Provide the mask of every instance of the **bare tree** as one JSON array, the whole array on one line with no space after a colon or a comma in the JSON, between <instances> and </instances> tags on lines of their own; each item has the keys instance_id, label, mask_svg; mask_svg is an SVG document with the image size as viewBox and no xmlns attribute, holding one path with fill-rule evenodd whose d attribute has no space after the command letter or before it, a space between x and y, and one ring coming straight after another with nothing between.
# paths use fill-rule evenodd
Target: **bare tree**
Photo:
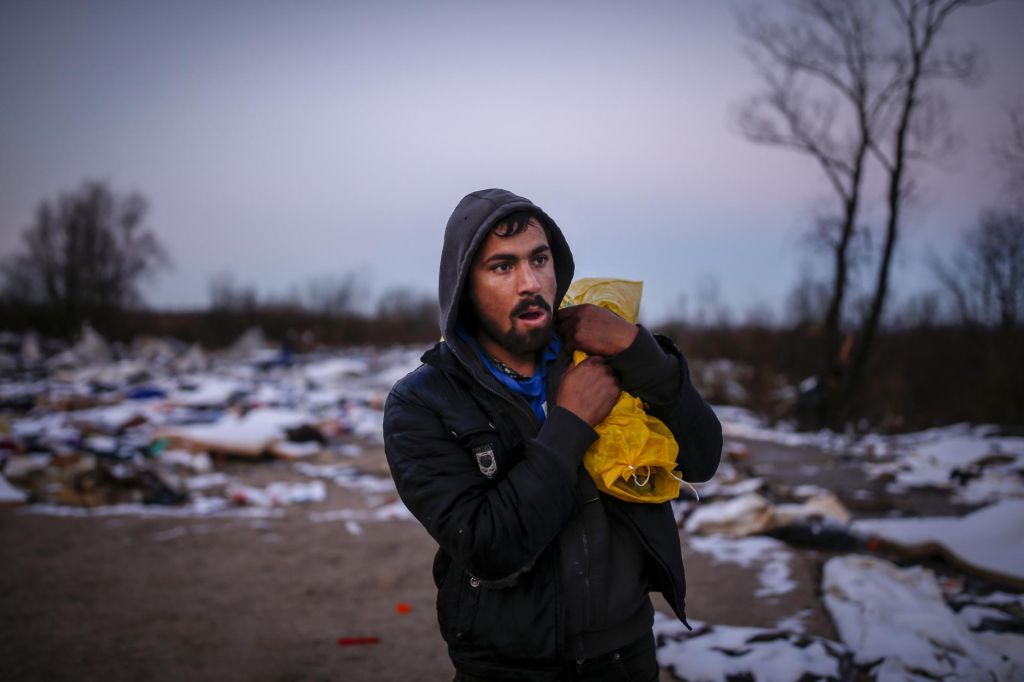
<instances>
[{"instance_id":1,"label":"bare tree","mask_svg":"<svg viewBox=\"0 0 1024 682\"><path fill-rule=\"evenodd\" d=\"M837 424L862 375L872 347L888 291L888 279L904 207L912 185L908 162L933 155L950 144L943 101L927 84L938 79L968 80L975 73L977 61L974 51L936 53L935 39L951 13L971 0L891 0L887 3L840 0L789 0L787 17L780 21L755 12L740 16L740 26L748 41L748 50L765 90L746 101L738 121L745 136L754 142L791 149L813 160L837 199L833 213L818 221L819 236L830 252L833 266L830 294L823 323L822 374L826 381L819 407L820 422ZM843 339L854 244L869 228L863 216L869 197L867 177L878 170L885 188L885 226L874 290L852 349Z\"/></svg>"},{"instance_id":2,"label":"bare tree","mask_svg":"<svg viewBox=\"0 0 1024 682\"><path fill-rule=\"evenodd\" d=\"M233 276L226 272L220 272L211 277L208 283L208 293L210 310L217 313L240 313L251 314L255 311L259 304L258 296L254 287L237 284Z\"/></svg>"},{"instance_id":3,"label":"bare tree","mask_svg":"<svg viewBox=\"0 0 1024 682\"><path fill-rule=\"evenodd\" d=\"M996 144L993 150L995 157L1007 174L1007 178L1005 187L1011 203L1017 204L1019 209L1024 209L1024 100L1019 99L1008 107L1009 128Z\"/></svg>"},{"instance_id":4,"label":"bare tree","mask_svg":"<svg viewBox=\"0 0 1024 682\"><path fill-rule=\"evenodd\" d=\"M86 182L78 191L62 194L55 202L43 201L38 207L34 224L22 233L22 249L3 263L4 292L10 300L49 306L61 317L66 330L74 329L87 319L102 323L121 310L141 302L139 286L143 280L168 264L166 252L153 232L142 225L149 205L139 193L120 197L102 182Z\"/></svg>"},{"instance_id":5,"label":"bare tree","mask_svg":"<svg viewBox=\"0 0 1024 682\"><path fill-rule=\"evenodd\" d=\"M1005 334L1009 335L1024 322L1024 217L1018 212L989 210L983 212L976 227L964 236L962 247L950 263L933 260L933 270L945 289L951 294L962 322L968 325L997 327Z\"/></svg>"}]
</instances>

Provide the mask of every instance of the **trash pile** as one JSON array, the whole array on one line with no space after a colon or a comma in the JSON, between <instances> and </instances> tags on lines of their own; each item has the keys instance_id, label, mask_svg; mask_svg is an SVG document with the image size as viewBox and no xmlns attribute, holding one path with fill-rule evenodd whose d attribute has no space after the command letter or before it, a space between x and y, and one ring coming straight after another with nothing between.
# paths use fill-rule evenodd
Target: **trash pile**
<instances>
[{"instance_id":1,"label":"trash pile","mask_svg":"<svg viewBox=\"0 0 1024 682\"><path fill-rule=\"evenodd\" d=\"M382 403L395 380L419 364L420 349L362 350L297 354L274 349L256 329L248 331L228 350L216 354L169 339L144 338L127 347L113 346L87 326L77 344L64 348L33 335L0 334L0 365L5 369L0 384L0 504L51 513L156 513L211 514L240 508L269 509L326 498L324 477L300 466L334 465L332 480L344 478L372 487L378 483L339 463L360 453L362 441L382 442ZM307 480L273 482L262 488L242 485L218 469L230 458L273 459L294 463L293 471Z\"/></svg>"},{"instance_id":2,"label":"trash pile","mask_svg":"<svg viewBox=\"0 0 1024 682\"><path fill-rule=\"evenodd\" d=\"M698 486L701 499L673 503L689 549L708 556L713 565L730 564L757 571L754 599L777 599L795 590L790 564L797 550L810 548L821 561L821 594L840 641L805 636L798 616L773 628L750 628L692 622L693 632L664 617L655 622L659 662L683 679L726 680L732 676L763 680L820 679L928 680L937 679L1024 680L1024 595L1003 590L1024 591L1024 500L1021 471L1024 460L1024 439L994 436L991 429L960 427L890 438L874 437L857 445L866 480L895 485L895 493L918 485L947 494L951 509L969 498L986 504L962 516L919 518L856 518L836 494L813 485L788 486L758 473L750 447L727 441L723 461L714 481ZM753 419L743 414L739 429L748 433ZM783 431L777 438L788 442L792 434ZM935 569L914 563L931 560Z\"/></svg>"}]
</instances>

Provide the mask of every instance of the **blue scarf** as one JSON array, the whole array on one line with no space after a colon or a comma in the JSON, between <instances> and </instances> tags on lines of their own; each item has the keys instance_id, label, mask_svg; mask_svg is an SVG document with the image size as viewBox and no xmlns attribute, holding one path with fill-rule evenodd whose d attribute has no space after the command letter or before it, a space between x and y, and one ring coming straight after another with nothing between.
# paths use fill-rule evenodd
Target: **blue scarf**
<instances>
[{"instance_id":1,"label":"blue scarf","mask_svg":"<svg viewBox=\"0 0 1024 682\"><path fill-rule=\"evenodd\" d=\"M476 340L461 325L455 330L458 336L469 343L475 350L491 374L504 386L514 393L522 396L529 404L542 424L546 418L546 389L549 363L557 357L561 349L561 343L557 334L553 334L551 340L541 353L533 376L526 380L518 380L501 371L490 359Z\"/></svg>"}]
</instances>

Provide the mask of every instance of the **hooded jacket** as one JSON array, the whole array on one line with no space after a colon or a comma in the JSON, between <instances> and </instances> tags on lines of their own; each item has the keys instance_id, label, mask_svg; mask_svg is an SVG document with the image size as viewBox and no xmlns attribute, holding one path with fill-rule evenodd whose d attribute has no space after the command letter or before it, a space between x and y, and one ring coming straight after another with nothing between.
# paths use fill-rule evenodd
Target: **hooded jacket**
<instances>
[{"instance_id":1,"label":"hooded jacket","mask_svg":"<svg viewBox=\"0 0 1024 682\"><path fill-rule=\"evenodd\" d=\"M567 349L549 366L547 419L542 424L522 397L512 394L491 375L473 349L456 334L465 284L475 253L490 231L510 214L527 208L545 223L556 276L555 310L570 285L574 271L573 256L558 225L532 202L504 190L490 189L468 194L455 209L446 227L439 278L440 324L444 339L423 355L422 365L395 385L386 401L384 419L385 451L401 499L439 545L433 568L440 628L456 667L485 676L503 668L534 669L535 680L552 673L573 653L565 650L567 620L574 610L565 601L580 598L568 564L587 563L587 537L580 550L567 535L583 525L597 506L629 534L641 553L651 590L660 591L685 623L685 584L678 533L670 504L631 504L597 493L581 464L583 454L597 436L587 423L555 404L558 382L571 361ZM633 345L609 361L624 390L641 397L677 438L681 471L689 481L709 480L718 466L722 441L719 421L691 384L685 360L673 343L641 328Z\"/></svg>"}]
</instances>

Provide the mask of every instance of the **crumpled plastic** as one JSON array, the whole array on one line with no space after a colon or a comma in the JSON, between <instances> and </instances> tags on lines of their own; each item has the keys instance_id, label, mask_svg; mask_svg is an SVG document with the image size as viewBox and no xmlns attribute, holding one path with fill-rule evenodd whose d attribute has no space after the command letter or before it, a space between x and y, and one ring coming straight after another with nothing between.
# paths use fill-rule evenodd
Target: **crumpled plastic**
<instances>
[{"instance_id":1,"label":"crumpled plastic","mask_svg":"<svg viewBox=\"0 0 1024 682\"><path fill-rule=\"evenodd\" d=\"M594 428L599 437L584 454L583 464L599 490L624 501L646 503L660 503L678 497L683 476L676 471L678 446L672 434L662 421L644 412L642 400L623 391L609 415ZM643 282L618 279L584 278L571 283L560 307L590 303L606 309L633 323L637 321ZM574 354L574 364L581 362L587 355L577 350Z\"/></svg>"}]
</instances>

